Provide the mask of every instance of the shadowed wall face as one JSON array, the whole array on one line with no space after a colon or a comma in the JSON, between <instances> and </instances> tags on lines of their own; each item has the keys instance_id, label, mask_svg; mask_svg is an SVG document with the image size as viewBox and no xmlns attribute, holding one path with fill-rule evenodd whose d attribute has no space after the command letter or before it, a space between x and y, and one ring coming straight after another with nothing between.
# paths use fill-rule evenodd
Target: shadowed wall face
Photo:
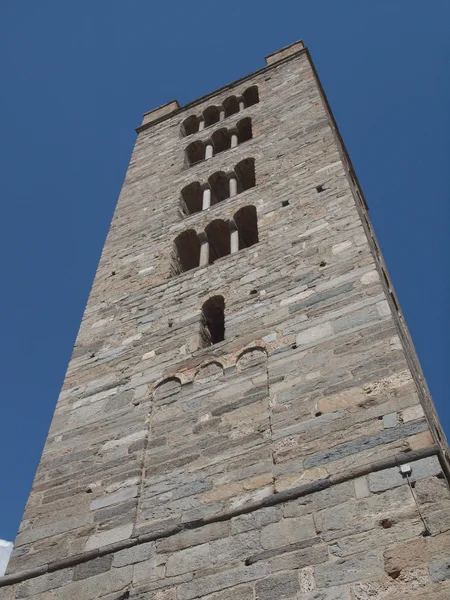
<instances>
[{"instance_id":1,"label":"shadowed wall face","mask_svg":"<svg viewBox=\"0 0 450 600\"><path fill-rule=\"evenodd\" d=\"M446 576L450 499L443 471L445 442L373 234L364 201L324 100L308 55L299 44L268 58L269 67L181 110L173 103L145 116L128 170L9 567L9 573L41 568L0 589L0 598L135 598L227 600L231 598L271 600L275 597L336 600L363 600L372 597L444 599L449 587ZM206 146L216 130L238 131L244 115L251 120L251 137L204 160L185 161L186 134L193 149ZM206 185L215 193L204 203Z\"/></svg>"}]
</instances>

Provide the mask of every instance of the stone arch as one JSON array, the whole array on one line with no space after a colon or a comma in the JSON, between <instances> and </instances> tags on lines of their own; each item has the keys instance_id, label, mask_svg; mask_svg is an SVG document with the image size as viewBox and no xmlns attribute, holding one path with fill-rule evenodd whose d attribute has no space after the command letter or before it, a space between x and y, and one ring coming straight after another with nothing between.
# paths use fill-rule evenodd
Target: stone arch
<instances>
[{"instance_id":1,"label":"stone arch","mask_svg":"<svg viewBox=\"0 0 450 600\"><path fill-rule=\"evenodd\" d=\"M214 149L214 153L217 154L226 150L231 147L231 136L226 128L221 128L216 131L212 134L211 139Z\"/></svg>"},{"instance_id":2,"label":"stone arch","mask_svg":"<svg viewBox=\"0 0 450 600\"><path fill-rule=\"evenodd\" d=\"M239 249L247 248L259 242L259 238L257 220L257 214L256 207L252 205L248 206L245 206L240 209L234 214L233 219L237 229L239 237Z\"/></svg>"},{"instance_id":3,"label":"stone arch","mask_svg":"<svg viewBox=\"0 0 450 600\"><path fill-rule=\"evenodd\" d=\"M230 194L229 189L229 183L226 174L222 171L215 173L208 178L208 182L211 189L211 204L216 204L228 198Z\"/></svg>"},{"instance_id":4,"label":"stone arch","mask_svg":"<svg viewBox=\"0 0 450 600\"><path fill-rule=\"evenodd\" d=\"M211 361L201 366L197 371L194 377L194 384L205 383L215 380L219 378L224 377L224 370L223 366L220 362L216 361Z\"/></svg>"},{"instance_id":5,"label":"stone arch","mask_svg":"<svg viewBox=\"0 0 450 600\"><path fill-rule=\"evenodd\" d=\"M209 242L209 263L211 264L216 260L230 254L230 231L228 223L221 219L216 219L208 224L205 229L205 233Z\"/></svg>"},{"instance_id":6,"label":"stone arch","mask_svg":"<svg viewBox=\"0 0 450 600\"><path fill-rule=\"evenodd\" d=\"M225 99L223 103L223 107L225 111L225 116L228 117L239 112L239 103L236 97L236 96L233 95Z\"/></svg>"},{"instance_id":7,"label":"stone arch","mask_svg":"<svg viewBox=\"0 0 450 600\"><path fill-rule=\"evenodd\" d=\"M242 351L239 355L236 362L236 367L237 371L241 371L259 364L267 362L267 352L264 347L258 346L246 348L243 352Z\"/></svg>"},{"instance_id":8,"label":"stone arch","mask_svg":"<svg viewBox=\"0 0 450 600\"><path fill-rule=\"evenodd\" d=\"M258 87L255 85L247 89L243 92L242 97L244 101L244 105L246 108L258 103L259 103L259 96Z\"/></svg>"},{"instance_id":9,"label":"stone arch","mask_svg":"<svg viewBox=\"0 0 450 600\"><path fill-rule=\"evenodd\" d=\"M184 214L188 215L202 210L202 204L203 192L200 183L196 181L184 187L181 191L181 209Z\"/></svg>"},{"instance_id":10,"label":"stone arch","mask_svg":"<svg viewBox=\"0 0 450 600\"><path fill-rule=\"evenodd\" d=\"M198 267L200 262L200 241L195 230L190 229L181 233L175 238L174 242L172 266L172 273L176 275L194 268Z\"/></svg>"},{"instance_id":11,"label":"stone arch","mask_svg":"<svg viewBox=\"0 0 450 600\"><path fill-rule=\"evenodd\" d=\"M153 397L155 401L160 402L180 392L181 390L181 380L177 377L173 376L164 379L156 385L153 393Z\"/></svg>"},{"instance_id":12,"label":"stone arch","mask_svg":"<svg viewBox=\"0 0 450 600\"><path fill-rule=\"evenodd\" d=\"M185 150L186 162L188 166L195 164L203 160L205 156L205 147L204 143L200 140L196 140L188 145Z\"/></svg>"},{"instance_id":13,"label":"stone arch","mask_svg":"<svg viewBox=\"0 0 450 600\"><path fill-rule=\"evenodd\" d=\"M250 117L247 117L237 122L236 126L239 144L241 144L253 138L252 129L252 122Z\"/></svg>"},{"instance_id":14,"label":"stone arch","mask_svg":"<svg viewBox=\"0 0 450 600\"><path fill-rule=\"evenodd\" d=\"M197 132L199 128L198 117L195 115L191 115L185 119L182 123L181 128L181 132L184 138L185 137Z\"/></svg>"},{"instance_id":15,"label":"stone arch","mask_svg":"<svg viewBox=\"0 0 450 600\"><path fill-rule=\"evenodd\" d=\"M205 121L205 127L207 127L218 122L219 122L220 116L220 112L218 107L216 106L208 106L203 113L204 123Z\"/></svg>"},{"instance_id":16,"label":"stone arch","mask_svg":"<svg viewBox=\"0 0 450 600\"><path fill-rule=\"evenodd\" d=\"M239 192L244 191L253 187L256 185L255 170L255 158L246 158L238 163L235 167L234 171L237 177L239 185Z\"/></svg>"}]
</instances>

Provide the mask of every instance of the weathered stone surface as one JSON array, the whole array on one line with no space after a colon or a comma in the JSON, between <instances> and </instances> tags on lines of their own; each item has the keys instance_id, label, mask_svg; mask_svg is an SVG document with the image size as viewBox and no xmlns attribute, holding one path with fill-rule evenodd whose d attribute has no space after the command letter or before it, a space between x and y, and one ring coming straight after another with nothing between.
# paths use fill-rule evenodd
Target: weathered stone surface
<instances>
[{"instance_id":1,"label":"weathered stone surface","mask_svg":"<svg viewBox=\"0 0 450 600\"><path fill-rule=\"evenodd\" d=\"M288 573L272 576L257 583L255 587L256 597L260 600L274 600L272 598L295 599L300 588L299 585L299 579L296 572Z\"/></svg>"},{"instance_id":2,"label":"weathered stone surface","mask_svg":"<svg viewBox=\"0 0 450 600\"><path fill-rule=\"evenodd\" d=\"M378 492L401 485L405 482L405 478L401 473L399 468L396 467L391 469L382 471L376 473L372 473L368 476L370 492ZM410 478L416 481L433 476L439 475L442 470L438 460L436 457L430 457L414 462Z\"/></svg>"},{"instance_id":3,"label":"weathered stone surface","mask_svg":"<svg viewBox=\"0 0 450 600\"><path fill-rule=\"evenodd\" d=\"M74 569L73 576L73 580L75 581L88 578L110 570L112 565L113 559L112 553L111 555L106 555L84 563L77 565Z\"/></svg>"},{"instance_id":4,"label":"weathered stone surface","mask_svg":"<svg viewBox=\"0 0 450 600\"><path fill-rule=\"evenodd\" d=\"M139 134L88 302L9 568L12 573L38 567L21 581L0 588L0 598L111 600L258 600L281 598L303 600L447 600L450 595L447 561L450 535L450 494L437 454L444 440L404 324L393 297L358 185L306 52L298 44L269 57L271 66L180 109L175 102L147 116ZM214 295L224 297L225 338L211 345L213 314L202 308ZM411 489L397 466L409 457L411 462ZM208 117L205 129L186 131L202 115ZM203 211L203 190L212 186L211 205ZM211 261L198 266L197 249L204 259L207 238ZM187 234L193 243L180 247ZM238 136L245 123L247 139ZM205 148L214 155L203 161Z\"/></svg>"}]
</instances>

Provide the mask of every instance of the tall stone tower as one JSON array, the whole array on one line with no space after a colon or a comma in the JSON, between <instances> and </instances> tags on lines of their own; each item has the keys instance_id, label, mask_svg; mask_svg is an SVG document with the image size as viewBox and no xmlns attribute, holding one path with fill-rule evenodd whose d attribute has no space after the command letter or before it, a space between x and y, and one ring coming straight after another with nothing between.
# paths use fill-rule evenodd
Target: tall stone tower
<instances>
[{"instance_id":1,"label":"tall stone tower","mask_svg":"<svg viewBox=\"0 0 450 600\"><path fill-rule=\"evenodd\" d=\"M69 600L194 600L381 600L447 600L450 596L450 504L447 446L368 217L368 209L307 51L299 41L267 57L267 67L181 108L175 101L145 114L108 236L6 577L1 580L0 599Z\"/></svg>"}]
</instances>

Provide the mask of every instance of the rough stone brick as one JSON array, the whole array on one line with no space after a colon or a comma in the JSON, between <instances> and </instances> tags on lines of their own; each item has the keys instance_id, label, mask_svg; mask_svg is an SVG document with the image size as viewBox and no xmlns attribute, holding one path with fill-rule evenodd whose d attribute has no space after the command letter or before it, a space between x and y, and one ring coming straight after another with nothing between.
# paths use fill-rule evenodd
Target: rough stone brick
<instances>
[{"instance_id":1,"label":"rough stone brick","mask_svg":"<svg viewBox=\"0 0 450 600\"><path fill-rule=\"evenodd\" d=\"M376 552L367 552L362 554L353 556L345 559L339 559L335 562L318 565L315 569L316 583L318 588L323 588L340 585L376 576L381 574L383 570L383 564L380 553Z\"/></svg>"},{"instance_id":2,"label":"rough stone brick","mask_svg":"<svg viewBox=\"0 0 450 600\"><path fill-rule=\"evenodd\" d=\"M295 543L305 539L314 537L316 534L312 517L304 516L306 517L300 517L286 518L279 522L270 524L262 528L261 533L261 547L264 549L270 549Z\"/></svg>"},{"instance_id":3,"label":"rough stone brick","mask_svg":"<svg viewBox=\"0 0 450 600\"><path fill-rule=\"evenodd\" d=\"M133 525L131 522L130 524L115 528L106 531L100 532L90 537L87 541L85 546L85 550L89 550L102 547L130 537L132 533L133 529Z\"/></svg>"},{"instance_id":4,"label":"rough stone brick","mask_svg":"<svg viewBox=\"0 0 450 600\"><path fill-rule=\"evenodd\" d=\"M170 577L185 573L207 566L211 561L211 553L209 544L204 544L176 552L168 558L166 568L166 574Z\"/></svg>"},{"instance_id":5,"label":"rough stone brick","mask_svg":"<svg viewBox=\"0 0 450 600\"><path fill-rule=\"evenodd\" d=\"M429 570L432 581L436 583L449 579L450 579L450 555L448 558L437 561L432 562L429 566Z\"/></svg>"},{"instance_id":6,"label":"rough stone brick","mask_svg":"<svg viewBox=\"0 0 450 600\"><path fill-rule=\"evenodd\" d=\"M406 479L397 467L369 474L368 478L370 491L375 492L383 491L406 483ZM438 459L435 457L430 457L411 463L412 471L410 478L416 481L426 478L438 475L442 472Z\"/></svg>"},{"instance_id":7,"label":"rough stone brick","mask_svg":"<svg viewBox=\"0 0 450 600\"><path fill-rule=\"evenodd\" d=\"M261 529L263 526L280 521L282 517L282 511L280 507L269 507L251 513L245 514L232 518L231 523L231 530L233 534L241 533L255 529Z\"/></svg>"},{"instance_id":8,"label":"rough stone brick","mask_svg":"<svg viewBox=\"0 0 450 600\"><path fill-rule=\"evenodd\" d=\"M354 480L355 492L356 498L359 499L364 498L370 496L370 492L367 477L363 476L365 477L361 477Z\"/></svg>"},{"instance_id":9,"label":"rough stone brick","mask_svg":"<svg viewBox=\"0 0 450 600\"><path fill-rule=\"evenodd\" d=\"M272 576L257 583L255 587L256 597L260 600L273 600L274 598L285 599L295 599L298 591L300 590L298 574L294 572Z\"/></svg>"},{"instance_id":10,"label":"rough stone brick","mask_svg":"<svg viewBox=\"0 0 450 600\"><path fill-rule=\"evenodd\" d=\"M88 578L110 570L112 565L113 555L109 554L95 559L75 566L73 574L73 580L75 581Z\"/></svg>"}]
</instances>

